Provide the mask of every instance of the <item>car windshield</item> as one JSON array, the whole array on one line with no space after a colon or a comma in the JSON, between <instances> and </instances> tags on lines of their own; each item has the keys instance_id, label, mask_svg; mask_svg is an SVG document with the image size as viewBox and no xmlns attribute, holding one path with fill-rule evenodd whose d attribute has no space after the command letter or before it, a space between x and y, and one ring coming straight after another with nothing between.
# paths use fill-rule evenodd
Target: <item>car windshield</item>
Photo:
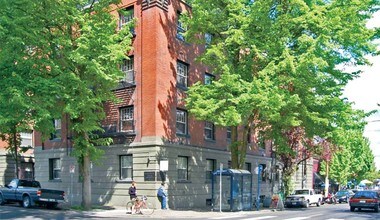
<instances>
[{"instance_id":1,"label":"car windshield","mask_svg":"<svg viewBox=\"0 0 380 220\"><path fill-rule=\"evenodd\" d=\"M297 195L308 195L309 193L309 191L307 190L296 190L294 194Z\"/></svg>"},{"instance_id":2,"label":"car windshield","mask_svg":"<svg viewBox=\"0 0 380 220\"><path fill-rule=\"evenodd\" d=\"M335 194L338 196L343 196L347 194L349 192L345 191L339 191Z\"/></svg>"}]
</instances>

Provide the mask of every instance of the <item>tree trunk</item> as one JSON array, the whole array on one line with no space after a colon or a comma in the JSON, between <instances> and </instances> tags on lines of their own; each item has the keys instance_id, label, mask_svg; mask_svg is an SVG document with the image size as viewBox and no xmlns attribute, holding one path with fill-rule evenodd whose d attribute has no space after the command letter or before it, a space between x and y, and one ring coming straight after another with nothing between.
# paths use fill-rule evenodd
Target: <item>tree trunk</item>
<instances>
[{"instance_id":1,"label":"tree trunk","mask_svg":"<svg viewBox=\"0 0 380 220\"><path fill-rule=\"evenodd\" d=\"M284 169L283 172L283 177L284 191L285 197L289 195L293 190L293 181L292 183L294 171L293 169Z\"/></svg>"},{"instance_id":2,"label":"tree trunk","mask_svg":"<svg viewBox=\"0 0 380 220\"><path fill-rule=\"evenodd\" d=\"M14 146L13 147L14 151L13 155L14 153L15 165L15 176L18 180L19 178L19 166L18 149L18 145L17 134L18 136L16 129L16 127L15 127L12 135L13 141L12 141Z\"/></svg>"},{"instance_id":3,"label":"tree trunk","mask_svg":"<svg viewBox=\"0 0 380 220\"><path fill-rule=\"evenodd\" d=\"M82 205L84 209L85 210L91 210L91 203L92 199L91 190L91 166L90 157L87 152L87 154L85 155L83 155L82 174L83 179L82 186Z\"/></svg>"},{"instance_id":4,"label":"tree trunk","mask_svg":"<svg viewBox=\"0 0 380 220\"><path fill-rule=\"evenodd\" d=\"M239 145L237 131L237 126L232 126L231 129L231 143L230 147L231 155L231 168L236 169L238 168L239 152Z\"/></svg>"},{"instance_id":5,"label":"tree trunk","mask_svg":"<svg viewBox=\"0 0 380 220\"><path fill-rule=\"evenodd\" d=\"M248 145L248 134L249 136L248 130L249 132L249 128L250 127L246 126L244 128L242 140L240 143L238 155L238 169L243 169L244 167L246 156L247 149Z\"/></svg>"},{"instance_id":6,"label":"tree trunk","mask_svg":"<svg viewBox=\"0 0 380 220\"><path fill-rule=\"evenodd\" d=\"M326 169L325 184L325 188L324 197L327 197L329 192L329 184L330 186L329 181L329 164L326 160Z\"/></svg>"}]
</instances>

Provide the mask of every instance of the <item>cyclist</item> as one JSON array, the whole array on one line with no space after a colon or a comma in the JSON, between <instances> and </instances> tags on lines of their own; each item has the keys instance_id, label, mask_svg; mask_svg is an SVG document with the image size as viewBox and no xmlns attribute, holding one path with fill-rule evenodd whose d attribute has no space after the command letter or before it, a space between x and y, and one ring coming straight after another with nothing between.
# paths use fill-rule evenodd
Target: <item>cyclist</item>
<instances>
[{"instance_id":1,"label":"cyclist","mask_svg":"<svg viewBox=\"0 0 380 220\"><path fill-rule=\"evenodd\" d=\"M135 181L132 181L131 186L129 189L130 200L136 199L137 198L136 189L137 191L136 186L136 185Z\"/></svg>"},{"instance_id":2,"label":"cyclist","mask_svg":"<svg viewBox=\"0 0 380 220\"><path fill-rule=\"evenodd\" d=\"M135 209L136 213L141 213L140 211L141 201L137 196L136 190L137 192L136 183L135 181L132 181L131 186L129 189L130 200L133 201L134 201L134 207L132 207L132 210L130 210L131 214L133 209L134 211Z\"/></svg>"}]
</instances>

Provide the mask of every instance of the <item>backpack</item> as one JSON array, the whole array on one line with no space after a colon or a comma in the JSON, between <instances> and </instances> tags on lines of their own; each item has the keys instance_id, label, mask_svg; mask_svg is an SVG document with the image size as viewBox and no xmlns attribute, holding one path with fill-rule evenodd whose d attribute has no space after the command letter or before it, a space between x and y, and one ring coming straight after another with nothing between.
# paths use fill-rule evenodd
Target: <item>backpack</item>
<instances>
[{"instance_id":1,"label":"backpack","mask_svg":"<svg viewBox=\"0 0 380 220\"><path fill-rule=\"evenodd\" d=\"M163 195L163 189L160 187L157 192L157 196L162 197Z\"/></svg>"}]
</instances>

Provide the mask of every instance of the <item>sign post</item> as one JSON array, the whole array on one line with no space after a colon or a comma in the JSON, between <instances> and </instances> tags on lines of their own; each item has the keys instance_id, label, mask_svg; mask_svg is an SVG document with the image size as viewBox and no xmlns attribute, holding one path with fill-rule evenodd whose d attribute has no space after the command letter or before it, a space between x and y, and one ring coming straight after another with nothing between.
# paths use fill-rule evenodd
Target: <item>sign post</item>
<instances>
[{"instance_id":1,"label":"sign post","mask_svg":"<svg viewBox=\"0 0 380 220\"><path fill-rule=\"evenodd\" d=\"M223 165L224 164L220 163L220 189L219 187L220 195L220 199L219 203L220 201L220 206L219 211L222 212L222 177Z\"/></svg>"},{"instance_id":2,"label":"sign post","mask_svg":"<svg viewBox=\"0 0 380 220\"><path fill-rule=\"evenodd\" d=\"M260 203L260 184L262 169L263 169L262 165L259 165L257 169L258 179L257 197L256 201L256 205L257 211L259 211Z\"/></svg>"},{"instance_id":3,"label":"sign post","mask_svg":"<svg viewBox=\"0 0 380 220\"><path fill-rule=\"evenodd\" d=\"M75 172L75 165L70 165L70 179L71 177L70 184L70 205L72 208L73 193L73 176Z\"/></svg>"}]
</instances>

